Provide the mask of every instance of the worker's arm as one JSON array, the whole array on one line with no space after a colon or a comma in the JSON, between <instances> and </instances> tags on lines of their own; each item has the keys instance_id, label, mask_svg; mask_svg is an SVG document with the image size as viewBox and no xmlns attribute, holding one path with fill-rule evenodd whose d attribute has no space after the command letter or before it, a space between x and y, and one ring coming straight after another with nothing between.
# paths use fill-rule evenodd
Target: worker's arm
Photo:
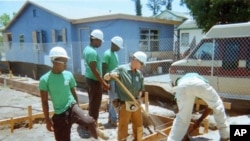
<instances>
[{"instance_id":1,"label":"worker's arm","mask_svg":"<svg viewBox=\"0 0 250 141\"><path fill-rule=\"evenodd\" d=\"M71 92L77 103L78 104L79 104L78 99L78 98L75 87L73 87L72 89L71 87Z\"/></svg>"},{"instance_id":2,"label":"worker's arm","mask_svg":"<svg viewBox=\"0 0 250 141\"><path fill-rule=\"evenodd\" d=\"M46 91L42 91L41 89L40 93L42 105L43 112L45 117L47 130L49 131L53 131L54 130L53 128L53 124L50 119L49 115L49 111L48 96L48 92Z\"/></svg>"},{"instance_id":3,"label":"worker's arm","mask_svg":"<svg viewBox=\"0 0 250 141\"><path fill-rule=\"evenodd\" d=\"M98 80L103 86L104 90L108 90L109 89L109 85L106 83L104 79L103 80L99 73L96 66L96 62L95 61L91 61L93 62L90 62L90 68L93 73Z\"/></svg>"},{"instance_id":4,"label":"worker's arm","mask_svg":"<svg viewBox=\"0 0 250 141\"><path fill-rule=\"evenodd\" d=\"M212 112L212 109L211 109L207 106L205 110L199 119L194 123L193 128L194 129L198 128L203 120Z\"/></svg>"},{"instance_id":5,"label":"worker's arm","mask_svg":"<svg viewBox=\"0 0 250 141\"><path fill-rule=\"evenodd\" d=\"M102 63L102 69L103 77L107 72L107 66L109 66L105 63Z\"/></svg>"}]
</instances>

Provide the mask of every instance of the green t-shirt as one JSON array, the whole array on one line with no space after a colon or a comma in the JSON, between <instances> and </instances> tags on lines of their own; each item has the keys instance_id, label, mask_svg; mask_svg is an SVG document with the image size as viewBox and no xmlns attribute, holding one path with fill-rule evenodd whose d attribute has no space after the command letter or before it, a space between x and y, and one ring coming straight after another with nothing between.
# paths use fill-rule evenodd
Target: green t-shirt
<instances>
[{"instance_id":1,"label":"green t-shirt","mask_svg":"<svg viewBox=\"0 0 250 141\"><path fill-rule=\"evenodd\" d=\"M137 72L133 73L130 67L130 64L124 64L126 65L121 65L114 69L112 72L117 72L119 74L119 78L124 85L133 95L136 99L138 96L140 91L144 90L144 78L140 70L136 70L136 71ZM125 92L120 86L116 86L117 94L118 94L118 98L122 101L132 101L132 100ZM116 85L118 85L117 83Z\"/></svg>"},{"instance_id":2,"label":"green t-shirt","mask_svg":"<svg viewBox=\"0 0 250 141\"><path fill-rule=\"evenodd\" d=\"M59 114L62 113L67 110L70 105L74 103L76 103L76 101L72 94L71 89L71 88L76 87L76 82L72 73L68 71L64 70L61 74L56 74L51 71L50 71L45 74L40 78L39 87L40 90L47 91L49 94L51 98L53 105L55 113L55 114Z\"/></svg>"},{"instance_id":3,"label":"green t-shirt","mask_svg":"<svg viewBox=\"0 0 250 141\"><path fill-rule=\"evenodd\" d=\"M97 52L94 47L88 46L86 46L83 52L83 58L85 61L85 69L86 67L85 73L85 77L95 80L98 80L95 76L91 70L90 65L90 63L94 61L95 63L96 61L96 66L98 71L100 75L101 76L102 76L101 63L100 58Z\"/></svg>"},{"instance_id":4,"label":"green t-shirt","mask_svg":"<svg viewBox=\"0 0 250 141\"><path fill-rule=\"evenodd\" d=\"M107 70L105 71L110 72L113 70L113 69L117 67L119 63L118 56L116 52L112 52L111 49L109 49L104 52L104 53L102 62L107 64Z\"/></svg>"}]
</instances>

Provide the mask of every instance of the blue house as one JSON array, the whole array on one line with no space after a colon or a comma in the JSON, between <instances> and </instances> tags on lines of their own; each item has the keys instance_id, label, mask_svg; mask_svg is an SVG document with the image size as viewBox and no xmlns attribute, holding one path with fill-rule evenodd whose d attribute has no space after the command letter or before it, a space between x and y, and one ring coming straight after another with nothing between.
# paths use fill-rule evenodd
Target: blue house
<instances>
[{"instance_id":1,"label":"blue house","mask_svg":"<svg viewBox=\"0 0 250 141\"><path fill-rule=\"evenodd\" d=\"M182 22L169 20L159 19L152 17L144 17L122 14L107 14L99 16L86 17L87 14L82 13L82 18L70 16L63 14L48 6L41 5L37 3L27 1L9 24L3 31L4 44L6 60L9 61L16 61L40 64L51 65L48 55L51 48L55 46L61 46L65 48L71 58L68 62L67 69L75 73L83 74L84 67L82 57L82 52L85 46L89 44L89 35L92 30L99 29L103 31L105 41L97 51L102 55L105 50L109 48L111 44L110 39L114 36L118 35L124 39L124 48L118 52L120 63L121 64L127 63L131 54L137 50L145 51L149 57L153 57L159 60L163 59L172 58L174 27ZM75 9L66 9L67 12L72 14Z\"/></svg>"}]
</instances>

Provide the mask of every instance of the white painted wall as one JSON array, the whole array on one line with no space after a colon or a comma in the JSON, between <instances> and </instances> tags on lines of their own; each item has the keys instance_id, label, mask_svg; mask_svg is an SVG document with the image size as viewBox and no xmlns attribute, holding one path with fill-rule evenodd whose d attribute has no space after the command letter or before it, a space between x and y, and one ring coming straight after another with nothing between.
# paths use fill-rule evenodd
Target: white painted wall
<instances>
[{"instance_id":1,"label":"white painted wall","mask_svg":"<svg viewBox=\"0 0 250 141\"><path fill-rule=\"evenodd\" d=\"M198 44L205 35L205 33L203 33L201 29L186 29L184 30L180 30L180 54L182 54L189 48L192 41L195 36L196 41L196 45ZM182 46L181 44L181 39L182 41L181 36L182 33L189 33L189 45L187 46Z\"/></svg>"}]
</instances>

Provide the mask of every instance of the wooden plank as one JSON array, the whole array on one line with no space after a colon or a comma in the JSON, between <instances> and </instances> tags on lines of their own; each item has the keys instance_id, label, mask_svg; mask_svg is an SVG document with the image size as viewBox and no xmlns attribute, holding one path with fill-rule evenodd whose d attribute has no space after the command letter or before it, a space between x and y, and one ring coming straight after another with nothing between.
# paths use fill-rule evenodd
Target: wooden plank
<instances>
[{"instance_id":1,"label":"wooden plank","mask_svg":"<svg viewBox=\"0 0 250 141\"><path fill-rule=\"evenodd\" d=\"M196 99L195 102L195 106L196 104L195 109L197 111L199 111L200 107L200 105L207 105L206 102L205 102L201 99ZM231 107L231 103L229 102L223 102L225 109L229 109L230 111Z\"/></svg>"},{"instance_id":2,"label":"wooden plank","mask_svg":"<svg viewBox=\"0 0 250 141\"><path fill-rule=\"evenodd\" d=\"M158 121L161 121L161 123L169 123L166 128L160 129L156 129L156 131L154 133L144 137L143 138L142 140L145 141L163 140L164 139L165 141L166 137L165 135L169 135L170 130L171 130L174 118L164 117L163 116L150 114L150 116L157 117ZM199 130L196 130L192 132L192 136L195 136L200 135ZM192 128L193 128L193 122L190 122L190 125L188 131Z\"/></svg>"},{"instance_id":3,"label":"wooden plank","mask_svg":"<svg viewBox=\"0 0 250 141\"><path fill-rule=\"evenodd\" d=\"M33 123L33 119L34 120L38 118L44 118L44 116L43 112L34 114L32 114L32 107L28 107L28 115L26 116L13 117L10 119L8 119L0 120L0 125L6 125L10 124L12 128L13 125L13 131L14 129L14 123L17 123L25 121L29 121L29 128L32 128ZM83 109L87 109L89 105L88 103L84 104L80 104L80 107ZM106 107L108 103L108 99L104 99L103 101L102 99L101 105L106 105ZM54 111L50 111L49 114L51 117L54 113Z\"/></svg>"}]
</instances>

